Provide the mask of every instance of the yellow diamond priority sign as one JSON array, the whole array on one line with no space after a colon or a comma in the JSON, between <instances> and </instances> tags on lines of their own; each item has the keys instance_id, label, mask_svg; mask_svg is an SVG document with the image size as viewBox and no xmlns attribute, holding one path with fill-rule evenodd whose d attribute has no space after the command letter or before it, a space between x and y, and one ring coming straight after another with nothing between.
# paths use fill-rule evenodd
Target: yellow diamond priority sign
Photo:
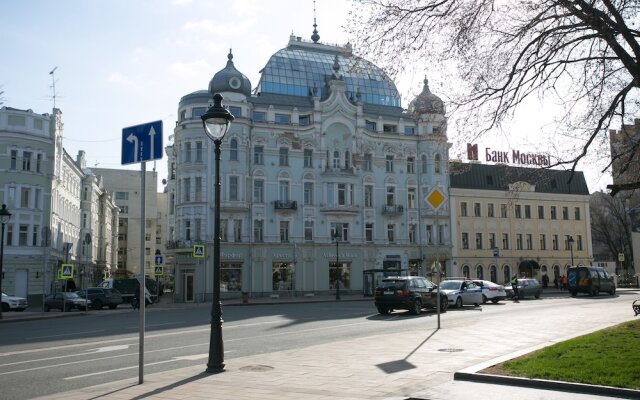
<instances>
[{"instance_id":1,"label":"yellow diamond priority sign","mask_svg":"<svg viewBox=\"0 0 640 400\"><path fill-rule=\"evenodd\" d=\"M431 192L426 198L427 203L433 207L434 209L438 209L443 202L444 202L445 198L444 194L437 188L434 188Z\"/></svg>"}]
</instances>

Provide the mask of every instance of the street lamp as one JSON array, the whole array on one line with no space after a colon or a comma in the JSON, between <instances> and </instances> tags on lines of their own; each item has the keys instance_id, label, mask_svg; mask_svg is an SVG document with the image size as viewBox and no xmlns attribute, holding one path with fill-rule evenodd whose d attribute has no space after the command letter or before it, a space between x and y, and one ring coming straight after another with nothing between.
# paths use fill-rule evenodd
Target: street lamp
<instances>
[{"instance_id":1,"label":"street lamp","mask_svg":"<svg viewBox=\"0 0 640 400\"><path fill-rule=\"evenodd\" d=\"M339 263L339 241L340 235L338 229L338 227L336 227L333 234L333 239L335 240L336 246L336 300L340 300L340 287L341 269Z\"/></svg>"},{"instance_id":2,"label":"street lamp","mask_svg":"<svg viewBox=\"0 0 640 400\"><path fill-rule=\"evenodd\" d=\"M223 107L221 103L223 98L220 94L216 93L213 97L214 105L207 110L201 117L206 135L212 140L215 146L215 195L214 234L213 267L213 297L211 315L210 348L206 372L213 373L224 372L224 355L222 333L222 313L220 301L220 189L221 185L220 180L220 147L222 140L229 128L230 124L234 117L228 110Z\"/></svg>"},{"instance_id":3,"label":"street lamp","mask_svg":"<svg viewBox=\"0 0 640 400\"><path fill-rule=\"evenodd\" d=\"M573 247L574 240L572 236L570 235L568 238L568 243L571 253L571 266L575 265L574 264Z\"/></svg>"},{"instance_id":4,"label":"street lamp","mask_svg":"<svg viewBox=\"0 0 640 400\"><path fill-rule=\"evenodd\" d=\"M3 259L4 243L4 239L5 225L9 220L12 214L8 211L5 204L2 204L0 211L1 234L0 239L0 298L2 291ZM0 319L2 319L2 307L0 307Z\"/></svg>"}]
</instances>

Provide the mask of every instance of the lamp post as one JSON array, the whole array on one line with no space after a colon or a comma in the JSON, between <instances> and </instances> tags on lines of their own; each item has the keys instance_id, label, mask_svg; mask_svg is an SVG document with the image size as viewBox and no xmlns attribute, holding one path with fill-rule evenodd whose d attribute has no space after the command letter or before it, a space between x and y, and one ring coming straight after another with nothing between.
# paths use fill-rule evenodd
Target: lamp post
<instances>
[{"instance_id":1,"label":"lamp post","mask_svg":"<svg viewBox=\"0 0 640 400\"><path fill-rule=\"evenodd\" d=\"M567 240L568 242L569 247L571 252L571 266L575 265L574 264L573 247L574 240L572 236L570 235Z\"/></svg>"},{"instance_id":2,"label":"lamp post","mask_svg":"<svg viewBox=\"0 0 640 400\"><path fill-rule=\"evenodd\" d=\"M2 204L0 211L1 234L0 239L0 296L1 298L2 289L3 261L4 241L5 225L9 220L12 214L8 211L5 204ZM2 307L0 307L0 319L2 319Z\"/></svg>"},{"instance_id":3,"label":"lamp post","mask_svg":"<svg viewBox=\"0 0 640 400\"><path fill-rule=\"evenodd\" d=\"M213 267L213 297L211 315L210 348L206 372L211 373L218 373L224 371L224 356L222 332L222 313L220 301L220 189L221 185L220 180L220 147L222 140L229 128L231 122L234 118L232 114L226 109L221 104L223 97L217 93L213 95L214 105L207 110L201 117L206 135L212 140L215 146L215 195L214 234Z\"/></svg>"},{"instance_id":4,"label":"lamp post","mask_svg":"<svg viewBox=\"0 0 640 400\"><path fill-rule=\"evenodd\" d=\"M338 227L336 227L333 234L333 237L335 241L336 245L336 300L340 300L340 286L341 270L339 262L339 241L340 235L338 229Z\"/></svg>"}]
</instances>

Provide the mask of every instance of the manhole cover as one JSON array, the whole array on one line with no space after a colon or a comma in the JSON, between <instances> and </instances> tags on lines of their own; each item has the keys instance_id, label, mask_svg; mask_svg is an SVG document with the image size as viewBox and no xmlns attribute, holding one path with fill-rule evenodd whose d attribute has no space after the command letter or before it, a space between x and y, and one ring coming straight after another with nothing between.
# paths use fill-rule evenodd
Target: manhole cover
<instances>
[{"instance_id":1,"label":"manhole cover","mask_svg":"<svg viewBox=\"0 0 640 400\"><path fill-rule=\"evenodd\" d=\"M249 366L241 367L240 370L244 371L259 372L263 372L271 370L275 369L273 368L275 367L264 365L251 365Z\"/></svg>"},{"instance_id":2,"label":"manhole cover","mask_svg":"<svg viewBox=\"0 0 640 400\"><path fill-rule=\"evenodd\" d=\"M438 349L438 351L443 352L459 352L463 351L463 349L451 348L445 348L441 349Z\"/></svg>"}]
</instances>

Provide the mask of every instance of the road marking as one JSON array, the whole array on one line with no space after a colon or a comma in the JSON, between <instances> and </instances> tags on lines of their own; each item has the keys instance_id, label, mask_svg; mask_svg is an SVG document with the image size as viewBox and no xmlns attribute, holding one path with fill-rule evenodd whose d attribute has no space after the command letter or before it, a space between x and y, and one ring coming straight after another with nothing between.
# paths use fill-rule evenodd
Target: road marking
<instances>
[{"instance_id":1,"label":"road marking","mask_svg":"<svg viewBox=\"0 0 640 400\"><path fill-rule=\"evenodd\" d=\"M0 367L10 366L15 365L22 364L26 364L34 362L39 362L51 360L59 360L63 358L77 357L79 356L90 355L103 352L124 350L128 349L131 345L121 345L119 346L112 346L95 349L91 349L85 352L81 353L50 357L33 360L26 360L15 362L10 363L0 364Z\"/></svg>"},{"instance_id":2,"label":"road marking","mask_svg":"<svg viewBox=\"0 0 640 400\"><path fill-rule=\"evenodd\" d=\"M28 337L24 339L26 340L43 339L59 337L67 337L71 336L84 335L92 333L105 332L105 330L91 330L93 331L76 332L72 333L68 333L56 335L41 336L35 337Z\"/></svg>"}]
</instances>

